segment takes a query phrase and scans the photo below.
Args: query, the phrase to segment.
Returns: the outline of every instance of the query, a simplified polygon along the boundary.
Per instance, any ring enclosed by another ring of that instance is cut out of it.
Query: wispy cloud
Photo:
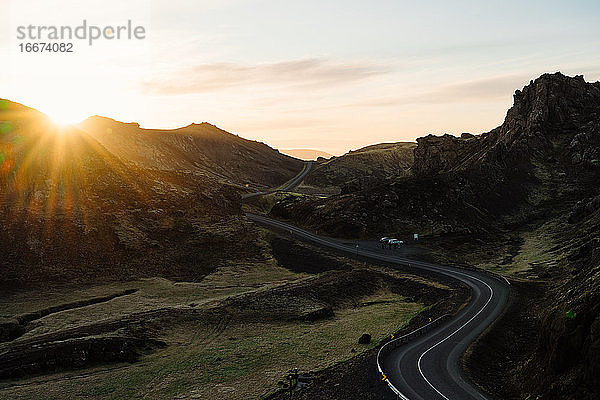
[[[246,65],[231,63],[223,63],[201,64],[172,73],[156,77],[151,81],[142,82],[143,89],[148,92],[167,95],[178,94],[201,93],[242,86],[262,86],[303,87],[310,88],[339,85],[363,80],[375,76],[387,73],[388,69],[382,66],[368,63],[343,63],[314,58],[255,65]]]
[[[408,93],[403,95],[380,98],[376,98],[348,104],[349,107],[389,107],[411,104],[438,104],[477,101],[494,101],[510,99],[510,95],[517,89],[519,89],[529,82],[529,79],[535,75],[528,73],[516,74],[497,76],[481,79],[459,82],[457,83],[432,87],[420,93]]]

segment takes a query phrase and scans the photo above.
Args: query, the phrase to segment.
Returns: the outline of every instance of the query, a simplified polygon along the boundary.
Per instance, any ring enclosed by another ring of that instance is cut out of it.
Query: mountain
[[[273,214],[286,218],[302,215],[302,223],[335,234],[378,236],[382,231],[397,235],[408,235],[414,232],[447,233],[490,232],[497,228],[489,221],[514,220],[521,214],[515,211],[522,209],[534,213],[543,196],[531,197],[539,190],[546,190],[545,196],[552,201],[553,197],[540,177],[541,173],[558,173],[557,165],[564,166],[566,173],[577,168],[582,173],[574,173],[579,180],[591,179],[590,172],[598,162],[596,138],[597,108],[599,84],[586,83],[582,77],[569,78],[559,74],[542,76],[521,91],[516,91],[514,104],[500,127],[481,135],[463,134],[460,138],[449,135],[437,136],[430,135],[417,140],[411,171],[395,181],[385,181],[378,177],[368,180],[367,186],[349,185],[343,195],[326,199],[310,198],[301,202],[297,199],[284,200],[273,208]],[[342,166],[329,174],[344,177],[347,170]],[[309,183],[317,177],[308,176],[305,182]],[[371,164],[373,170],[379,169],[378,164]],[[316,213],[309,213],[308,209],[318,209]]]
[[[410,173],[410,168],[413,162],[413,153],[416,143],[404,142],[396,143],[383,143],[364,147],[347,153],[339,157],[334,157],[320,162],[303,182],[307,185],[322,188],[328,188],[334,192],[346,192],[358,187],[365,187],[388,178],[395,178],[405,176]]]
[[[140,168],[190,172],[201,171],[209,173],[217,180],[256,188],[277,186],[295,176],[303,166],[302,161],[283,154],[261,142],[248,140],[232,134],[206,122],[171,130],[141,129],[138,123],[123,123],[107,118],[95,116],[83,121],[79,126],[124,162],[133,163]]]
[[[208,124],[195,125],[171,131],[143,130],[136,124],[127,124],[100,117],[92,117],[79,126],[58,128],[41,112],[3,99],[0,103],[0,238],[0,284],[5,288],[65,283],[119,281],[141,277],[162,276],[174,279],[198,280],[221,265],[237,258],[261,258],[260,246],[254,243],[258,236],[247,233],[254,228],[241,216],[240,191],[253,187],[265,187],[282,184],[301,170],[303,162],[281,154],[264,144],[243,139]]]
[[[557,73],[543,75],[521,90],[517,90],[514,95],[514,103],[501,126],[480,136],[464,135],[460,138],[455,138],[449,135],[438,137],[431,135],[418,140],[420,145],[415,152],[415,164],[413,168],[418,174],[429,174],[447,171],[461,171],[483,168],[489,169],[526,168],[536,159],[552,156],[560,156],[560,161],[566,164],[599,167],[598,161],[600,157],[596,135],[598,120],[598,101],[600,97],[600,83],[586,83],[583,76],[569,77]]]
[[[410,172],[400,179],[371,182],[366,188],[358,185],[338,195],[325,198],[305,196],[284,198],[271,208],[271,214],[334,236],[374,238],[385,236],[408,238],[415,232],[422,234],[421,246],[430,250],[429,257],[439,262],[491,269],[512,276],[514,295],[508,310],[468,351],[464,361],[470,374],[489,391],[508,399],[597,399],[600,394],[600,250],[600,82],[588,83],[580,76],[571,77],[556,73],[542,75],[515,93],[513,106],[509,109],[502,125],[484,134],[428,136],[418,139]]]
[[[281,152],[290,156],[300,159],[309,161],[312,160],[316,160],[319,158],[325,158],[327,159],[333,157],[333,155],[329,153],[323,151],[311,149],[282,149]]]

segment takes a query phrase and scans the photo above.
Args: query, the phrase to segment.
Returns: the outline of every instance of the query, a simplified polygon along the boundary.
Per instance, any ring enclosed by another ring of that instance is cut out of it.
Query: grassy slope
[[[208,123],[194,124],[182,128],[170,130],[142,129],[135,123],[124,123],[101,117],[92,117],[81,124],[84,130],[96,139],[111,152],[126,162],[148,169],[172,170],[208,173],[220,181],[255,188],[266,188],[276,186],[290,179],[300,171],[303,165],[302,161],[283,154],[263,143],[242,138]]]
[[[316,194],[337,194],[342,186],[349,181],[363,177],[371,177],[383,180],[387,178],[408,175],[413,159],[413,153],[416,143],[406,142],[386,143],[369,146],[347,153],[342,156],[332,158],[325,162],[316,166],[298,189],[298,192]]]
[[[505,314],[472,347],[465,357],[466,365],[479,383],[503,398],[580,399],[597,398],[598,386],[590,383],[597,381],[597,357],[594,331],[590,324],[597,316],[597,283],[600,279],[598,251],[600,224],[600,210],[592,211],[577,221],[569,221],[577,201],[598,196],[598,172],[594,171],[576,173],[540,163],[534,171],[541,185],[528,198],[536,211],[525,216],[516,214],[515,220],[498,233],[484,237],[457,237],[433,238],[422,242],[423,246],[431,250],[430,256],[438,262],[470,265],[498,272],[512,278],[513,296]],[[571,320],[565,313],[572,309],[578,317]],[[566,354],[573,354],[575,361],[568,361]]]
[[[335,317],[316,321],[278,320],[266,321],[262,318],[236,317],[235,308],[224,308],[234,315],[225,325],[206,319],[178,319],[173,312],[173,319],[162,318],[159,323],[147,322],[146,329],[167,343],[167,347],[145,356],[135,364],[99,365],[87,371],[63,372],[0,384],[0,399],[55,399],[78,398],[121,399],[136,397],[159,399],[173,398],[177,396],[218,399],[238,399],[261,396],[277,388],[277,383],[290,368],[297,367],[305,371],[321,369],[350,358],[375,346],[378,341],[407,324],[425,306],[418,300],[407,301],[399,290],[376,286],[374,290],[357,288],[345,295],[336,294],[333,299]],[[338,272],[310,274],[292,272],[281,267],[274,261],[266,264],[233,264],[228,267],[221,267],[199,283],[174,282],[156,278],[121,284],[102,285],[74,291],[69,287],[35,294],[16,293],[2,301],[8,315],[13,315],[33,311],[42,305],[47,306],[111,293],[127,288],[138,288],[138,292],[102,303],[49,315],[33,323],[31,330],[16,342],[65,328],[105,320],[116,319],[142,311],[190,309],[202,310],[213,307],[220,311],[222,303],[241,295],[250,296],[260,303],[278,290],[293,296],[294,291],[288,293],[286,287],[308,287],[308,292],[319,285],[313,281],[336,286]],[[354,262],[317,253],[314,263],[332,263],[345,271],[343,276],[352,277]],[[405,288],[406,295],[415,298],[415,287],[424,287],[423,280],[410,280]],[[364,332],[373,334],[372,345],[357,345],[357,338]],[[393,278],[406,279],[403,275],[392,273]],[[376,269],[370,274],[390,273]],[[435,290],[443,290],[444,286],[435,285]],[[299,243],[294,249],[305,247]],[[283,302],[278,307],[287,307]]]

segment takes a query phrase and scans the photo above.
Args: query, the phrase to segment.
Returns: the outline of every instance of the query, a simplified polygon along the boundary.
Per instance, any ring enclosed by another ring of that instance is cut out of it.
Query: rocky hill
[[[499,225],[490,222],[514,223],[526,213],[535,213],[548,188],[540,174],[573,174],[577,180],[591,179],[598,164],[598,131],[600,91],[600,83],[586,83],[581,76],[570,78],[558,73],[543,75],[515,94],[514,104],[500,127],[481,135],[463,134],[460,138],[449,135],[421,137],[414,151],[414,161],[410,169],[414,173],[393,181],[369,180],[367,185],[353,185],[341,195],[326,199],[309,199],[289,198],[274,206],[273,214],[286,218],[294,218],[314,228],[337,234],[377,236],[383,232],[402,236],[412,232],[431,233],[457,233],[492,231]],[[340,168],[336,175],[344,177],[345,169]],[[316,179],[309,176],[307,182]]]
[[[141,168],[176,171],[201,172],[209,173],[220,181],[258,188],[277,186],[295,176],[303,167],[302,161],[280,153],[263,143],[244,139],[208,123],[194,124],[178,129],[170,130],[143,129],[136,123],[124,123],[110,119],[96,116],[81,122],[80,127],[101,143],[109,151],[127,163],[132,163]]]
[[[399,142],[395,143],[383,143],[369,146],[352,151],[338,157],[333,157],[328,160],[319,160],[314,169],[307,177],[304,182],[307,186],[325,189],[334,193],[346,192],[360,190],[389,178],[403,177],[410,174],[410,168],[413,163],[413,151],[417,144],[408,142]]]
[[[521,90],[517,90],[514,95],[514,104],[508,112],[503,124],[490,132],[478,136],[463,134],[460,139],[449,135],[438,137],[431,135],[418,140],[419,145],[415,151],[415,162],[412,170],[419,174],[428,174],[451,171],[466,171],[476,169],[494,170],[516,168],[524,169],[528,167],[534,159],[542,159],[546,157],[559,157],[561,162],[567,164],[599,167],[598,138],[595,133],[598,129],[600,92],[600,82],[586,83],[583,76],[568,77],[558,73],[543,75]]]
[[[240,188],[246,182],[259,187],[283,183],[302,169],[302,162],[283,155],[261,143],[245,140],[207,124],[192,126],[173,131],[148,131],[131,124],[95,117],[78,127],[57,127],[43,113],[3,99],[0,108],[0,238],[0,283],[4,288],[64,282],[69,283],[125,280],[148,276],[163,276],[175,279],[198,280],[214,269],[235,259],[262,257],[254,229],[241,215]]]

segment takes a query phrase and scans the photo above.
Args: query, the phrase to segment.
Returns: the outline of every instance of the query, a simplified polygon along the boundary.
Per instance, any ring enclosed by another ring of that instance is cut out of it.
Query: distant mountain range
[[[328,159],[334,156],[329,153],[323,151],[310,149],[280,149],[280,152],[287,155],[304,160],[315,160],[320,157]]]

